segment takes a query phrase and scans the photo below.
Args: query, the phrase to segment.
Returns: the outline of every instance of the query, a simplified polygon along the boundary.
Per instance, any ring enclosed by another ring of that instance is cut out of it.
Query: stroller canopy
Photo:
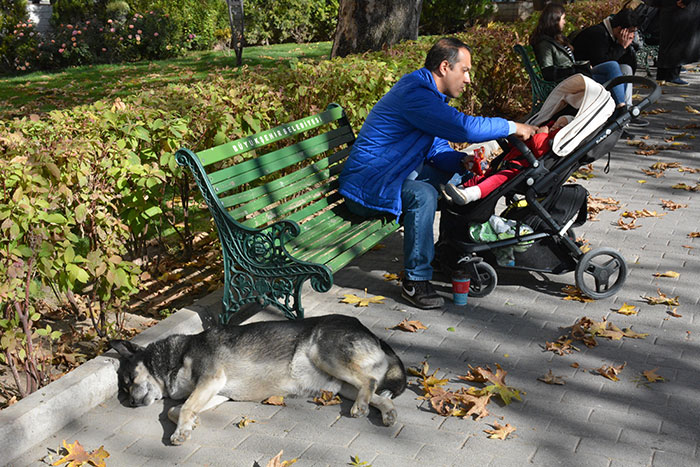
[[[581,74],[576,74],[564,80],[555,87],[543,104],[539,112],[530,118],[526,123],[534,125],[541,125],[549,121],[559,112],[569,105],[578,110],[574,119],[557,133],[552,142],[552,151],[559,156],[566,156],[576,149],[587,138],[599,129],[615,111],[615,104],[610,93],[600,84]]]

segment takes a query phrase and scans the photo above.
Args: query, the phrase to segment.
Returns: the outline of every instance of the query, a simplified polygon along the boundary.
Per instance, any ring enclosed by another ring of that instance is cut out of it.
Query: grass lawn
[[[77,67],[53,73],[39,72],[18,76],[0,78],[0,119],[27,116],[33,113],[41,113],[56,109],[62,109],[93,102],[106,97],[123,97],[148,89],[156,89],[172,83],[187,83],[206,79],[209,75],[222,72],[237,73],[235,53],[227,51],[200,51],[190,53],[183,57],[159,61]],[[276,67],[283,63],[305,58],[321,60],[330,57],[331,41],[307,44],[278,44],[245,48],[243,52],[243,64],[250,66]]]

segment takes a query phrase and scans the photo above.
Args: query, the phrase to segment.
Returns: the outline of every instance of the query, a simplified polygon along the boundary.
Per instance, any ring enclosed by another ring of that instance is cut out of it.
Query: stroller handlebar
[[[645,96],[643,100],[636,105],[632,105],[629,111],[633,112],[636,107],[640,112],[645,109],[658,100],[661,94],[661,88],[656,81],[645,77],[637,76],[620,76],[605,83],[605,89],[609,91],[615,86],[621,84],[634,84],[643,86],[652,90]],[[632,115],[635,117],[638,115]]]
[[[514,134],[512,134],[507,137],[508,142],[513,146],[518,149],[528,162],[530,166],[535,168],[539,166],[539,163],[530,149],[525,144],[525,143]]]

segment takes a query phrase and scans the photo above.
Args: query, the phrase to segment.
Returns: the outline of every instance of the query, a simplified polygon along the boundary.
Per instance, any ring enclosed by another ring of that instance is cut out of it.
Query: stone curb
[[[0,412],[0,459],[4,462],[17,458],[26,452],[38,442],[48,437],[117,393],[118,389],[117,375],[118,361],[116,352],[110,351],[85,363],[64,376]],[[198,313],[189,309],[182,309],[151,328],[145,330],[132,340],[143,346],[174,333],[195,333],[202,330],[202,322]]]

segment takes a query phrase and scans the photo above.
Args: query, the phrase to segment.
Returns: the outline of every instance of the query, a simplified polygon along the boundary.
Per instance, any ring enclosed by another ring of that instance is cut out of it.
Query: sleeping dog
[[[172,444],[178,445],[187,441],[198,422],[198,413],[214,407],[228,399],[244,401],[261,401],[272,396],[298,395],[303,396],[326,390],[355,400],[349,414],[355,418],[367,415],[370,404],[380,410],[384,425],[390,426],[395,423],[397,415],[392,399],[402,393],[406,386],[406,374],[402,362],[387,343],[381,340],[355,318],[341,315],[328,315],[295,321],[260,322],[241,326],[214,327],[194,335],[173,335],[144,347],[122,340],[114,340],[109,343],[121,356],[120,385],[129,395],[131,406],[146,406],[164,397],[185,401],[183,405],[171,408],[167,416],[178,426],[170,439]]]

